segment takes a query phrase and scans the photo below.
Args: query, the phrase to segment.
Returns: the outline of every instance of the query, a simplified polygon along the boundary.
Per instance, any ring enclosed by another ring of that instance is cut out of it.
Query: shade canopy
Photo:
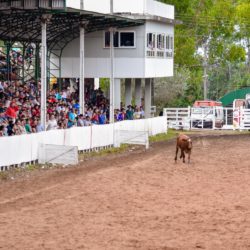
[[[140,25],[145,22],[142,20],[135,20],[118,16],[98,13],[81,10],[71,8],[47,6],[49,8],[42,8],[38,6],[32,8],[25,8],[25,6],[16,7],[10,6],[0,7],[0,40],[9,41],[15,41],[35,43],[41,43],[41,27],[42,17],[46,14],[49,20],[47,24],[47,43],[50,50],[57,45],[56,44],[60,43],[65,45],[72,40],[79,37],[79,26],[82,22],[88,23],[85,27],[85,32],[88,33],[100,30],[104,30],[112,27],[121,28]],[[12,2],[10,1],[5,1],[6,2]],[[35,2],[37,1],[31,0]]]

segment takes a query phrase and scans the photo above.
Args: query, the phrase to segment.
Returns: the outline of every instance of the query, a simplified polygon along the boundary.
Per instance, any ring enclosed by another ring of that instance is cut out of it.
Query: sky
[[[79,10],[80,6],[80,0],[66,0],[66,3],[67,7],[78,8]]]

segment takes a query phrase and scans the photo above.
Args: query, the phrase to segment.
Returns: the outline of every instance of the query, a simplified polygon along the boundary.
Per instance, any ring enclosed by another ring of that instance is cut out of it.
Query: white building
[[[120,29],[114,30],[114,67],[113,71],[114,83],[114,108],[120,108],[121,96],[121,90],[120,85],[121,79],[125,79],[125,94],[126,106],[132,103],[132,80],[135,79],[135,99],[136,105],[141,106],[142,90],[141,86],[145,81],[145,98],[144,103],[146,116],[149,117],[151,110],[151,92],[153,79],[160,77],[168,77],[173,76],[174,18],[174,6],[164,4],[154,0],[113,0],[113,8],[110,6],[111,0],[84,0],[81,7],[80,0],[67,0],[67,7],[78,8],[82,7],[86,10],[101,13],[109,14],[112,9],[114,15],[142,21],[141,25]],[[98,31],[85,34],[84,43],[84,78],[108,78],[111,76],[110,41],[110,32],[108,31]],[[77,38],[66,45],[61,54],[61,78],[80,78],[80,68],[76,66],[80,65],[80,58],[79,54],[80,48],[80,38]],[[54,64],[58,63],[56,58],[52,52],[51,59]],[[58,77],[56,70],[53,74]]]

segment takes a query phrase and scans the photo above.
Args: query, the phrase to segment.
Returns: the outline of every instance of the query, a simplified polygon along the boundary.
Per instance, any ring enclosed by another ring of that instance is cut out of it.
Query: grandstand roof
[[[88,25],[86,27],[86,33],[107,29],[111,27],[119,28],[142,25],[144,21],[140,20],[134,20],[127,18],[113,15],[103,14],[70,8],[39,8],[39,6],[32,9],[27,9],[23,7],[18,8],[9,6],[2,9],[0,5],[0,40],[9,41],[32,42],[34,43],[41,42],[41,17],[45,14],[50,14],[51,18],[47,26],[47,39],[48,47],[52,48],[60,42],[60,48],[64,46],[70,41],[78,37],[79,37],[79,23],[82,21],[88,21]]]

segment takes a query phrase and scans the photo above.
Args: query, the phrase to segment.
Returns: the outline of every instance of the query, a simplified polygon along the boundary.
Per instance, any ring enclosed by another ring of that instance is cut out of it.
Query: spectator
[[[133,113],[134,113],[131,105],[130,104],[127,108],[126,115],[126,119],[129,120],[133,120]]]
[[[15,120],[17,116],[18,107],[12,102],[11,104],[10,102],[10,105],[7,109],[5,115],[9,118],[13,118],[11,119]]]
[[[83,115],[81,113],[78,117],[77,126],[81,127],[85,126],[85,120]]]
[[[0,137],[1,137],[5,136],[4,131],[4,125],[0,125]]]
[[[40,120],[38,120],[37,123],[36,130],[37,132],[41,132],[45,130],[44,129],[43,125],[42,125]]]
[[[72,109],[71,109],[69,113],[68,114],[68,128],[69,128],[73,127],[76,123],[76,119],[77,115],[75,113],[76,111]]]
[[[140,110],[141,109],[137,107],[136,106],[135,111],[133,115],[133,118],[136,119],[141,119],[142,115]]]
[[[23,125],[21,120],[16,120],[15,124],[16,126],[16,133],[14,134],[18,135],[22,135],[27,133],[24,125]]]
[[[63,129],[77,125],[78,126],[90,126],[92,123],[101,125],[109,123],[109,100],[106,99],[101,89],[87,91],[85,97],[85,109],[83,114],[79,115],[79,102],[77,93],[70,93],[70,89],[65,86],[62,92],[58,92],[54,90],[48,91],[47,112],[46,116],[48,123],[46,128],[43,127],[40,121],[40,105],[41,99],[40,97],[41,85],[40,81],[38,84],[32,81],[22,83],[18,81],[0,81],[0,117],[1,135],[6,135],[4,136],[40,132],[45,130],[58,129],[56,128]],[[127,119],[133,119],[134,113],[133,109],[130,104],[127,111],[123,109],[115,111],[115,121],[121,121]],[[20,61],[24,59],[17,52],[13,51],[13,58],[14,58]],[[135,116],[138,111],[136,109]]]
[[[47,130],[52,130],[57,129],[58,126],[57,121],[55,118],[56,117],[52,114],[50,117],[50,118],[47,125]]]
[[[99,123],[99,119],[98,110],[96,109],[94,109],[91,120],[93,124],[98,124]]]
[[[102,125],[107,123],[107,121],[106,112],[102,110],[100,111],[99,120],[99,124]]]
[[[92,124],[89,116],[86,116],[85,126],[91,126]]]
[[[126,119],[126,113],[124,108],[122,108],[121,111],[118,111],[117,118],[116,117],[117,121],[122,121]]]
[[[4,109],[1,109],[0,112],[0,124],[1,124],[8,119],[6,117],[5,114]]]
[[[144,119],[145,117],[145,113],[143,107],[141,105],[140,109],[141,115],[141,119]]]
[[[26,121],[25,125],[25,129],[28,134],[32,133],[32,129],[30,125],[30,120],[28,119],[24,120]]]
[[[8,136],[11,136],[15,134],[14,129],[13,131],[14,124],[12,120],[10,120],[8,124],[7,129]]]

